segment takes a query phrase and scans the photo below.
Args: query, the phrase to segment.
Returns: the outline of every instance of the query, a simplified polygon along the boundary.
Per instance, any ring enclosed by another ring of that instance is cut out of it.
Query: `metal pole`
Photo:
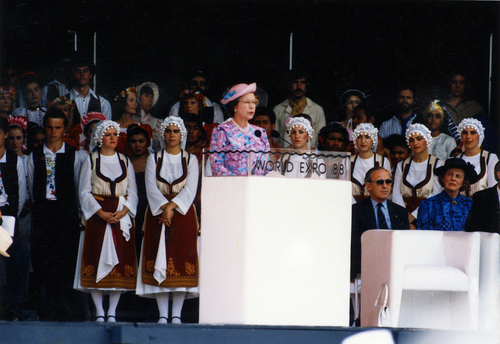
[[[290,33],[290,41],[289,60],[289,70],[292,70],[292,65],[293,49],[293,33]]]
[[[77,49],[78,45],[77,40],[77,33],[78,32],[74,31],[74,48],[75,52],[79,51]]]
[[[492,82],[492,64],[493,44],[493,33],[491,33],[490,36],[489,58],[489,69],[488,88],[488,119],[491,120],[491,102]]]
[[[94,32],[94,45],[93,60],[95,66],[96,64],[96,32]],[[94,72],[93,81],[93,89],[95,93],[96,91],[96,76]]]

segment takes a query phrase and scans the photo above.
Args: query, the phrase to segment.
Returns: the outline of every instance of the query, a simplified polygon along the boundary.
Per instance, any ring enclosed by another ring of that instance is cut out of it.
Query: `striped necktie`
[[[378,203],[377,206],[377,214],[379,225],[379,229],[388,229],[388,224],[387,226],[386,218],[383,212],[382,211],[383,204],[382,203]]]

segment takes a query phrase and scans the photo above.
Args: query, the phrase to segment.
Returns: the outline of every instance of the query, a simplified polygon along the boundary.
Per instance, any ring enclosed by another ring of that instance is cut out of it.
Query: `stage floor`
[[[224,325],[202,325],[198,324],[162,325],[151,323],[132,323],[54,322],[26,321],[24,322],[0,322],[0,343],[6,344],[15,343],[65,343],[92,344],[125,343],[129,344],[140,343],[194,343],[198,344],[253,343],[279,344],[292,343],[318,343],[339,344],[347,337],[362,331],[373,330],[368,328],[311,327]],[[472,332],[456,332],[414,329],[391,329],[396,344],[414,344],[478,343],[483,344],[500,343],[498,334],[491,334]]]

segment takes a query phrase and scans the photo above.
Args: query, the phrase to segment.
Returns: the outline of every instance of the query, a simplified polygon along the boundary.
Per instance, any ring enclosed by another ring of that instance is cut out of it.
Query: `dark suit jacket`
[[[352,221],[351,244],[351,279],[355,278],[361,271],[361,235],[366,231],[372,229],[377,229],[375,213],[372,205],[371,198],[366,198],[352,206]],[[406,209],[390,201],[387,201],[391,224],[392,229],[409,229],[408,212]]]
[[[497,184],[493,187],[474,193],[472,206],[465,224],[465,231],[469,232],[476,231],[491,232],[500,234],[500,207],[497,190]]]

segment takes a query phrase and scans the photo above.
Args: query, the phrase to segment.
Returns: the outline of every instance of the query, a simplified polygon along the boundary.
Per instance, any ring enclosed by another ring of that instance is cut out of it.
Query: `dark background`
[[[233,0],[181,1],[83,0],[59,2],[1,0],[1,63],[3,67],[16,65],[19,71],[34,69],[45,83],[53,79],[52,64],[72,55],[74,45],[74,31],[78,31],[78,51],[92,57],[93,32],[97,32],[97,92],[110,100],[124,88],[147,81],[157,82],[161,90],[160,101],[154,109],[156,117],[164,117],[177,98],[186,77],[200,69],[208,73],[210,80],[209,98],[218,101],[224,88],[230,84],[240,82],[256,82],[269,93],[269,104],[273,106],[288,97],[287,77],[290,32],[294,35],[293,66],[309,73],[311,83],[307,95],[323,107],[329,119],[341,113],[339,97],[347,88],[359,88],[368,95],[370,109],[377,114],[380,121],[393,115],[397,87],[406,84],[415,85],[421,104],[427,99],[447,94],[450,72],[463,69],[469,74],[466,92],[488,109],[488,79],[490,34],[494,33],[492,122],[497,126],[498,100],[499,2],[431,1],[249,1]]]

